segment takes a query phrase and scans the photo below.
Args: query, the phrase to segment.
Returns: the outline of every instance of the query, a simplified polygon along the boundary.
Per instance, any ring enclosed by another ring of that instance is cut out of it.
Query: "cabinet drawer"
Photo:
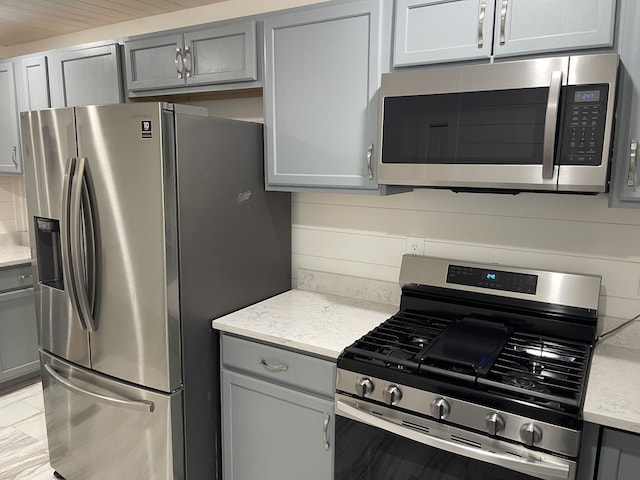
[[[33,283],[32,274],[32,269],[30,264],[24,264],[15,266],[0,268],[0,292],[13,290],[30,287]]]
[[[222,361],[225,366],[245,371],[306,390],[329,396],[333,396],[335,389],[336,366],[333,362],[275,347],[227,335],[222,335]]]

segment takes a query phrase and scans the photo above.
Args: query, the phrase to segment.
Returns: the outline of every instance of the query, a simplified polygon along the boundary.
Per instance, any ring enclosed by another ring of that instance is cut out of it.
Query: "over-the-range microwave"
[[[378,157],[379,184],[486,191],[541,191],[595,193],[607,191],[609,174],[619,58],[616,53],[604,53],[400,71],[383,74],[381,92],[380,150]]]

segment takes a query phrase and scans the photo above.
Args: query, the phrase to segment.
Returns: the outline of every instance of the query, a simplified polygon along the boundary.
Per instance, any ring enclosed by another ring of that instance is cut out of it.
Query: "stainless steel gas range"
[[[540,479],[575,480],[582,432],[582,411],[592,347],[596,337],[600,276],[533,270],[508,266],[404,255],[401,268],[402,297],[399,312],[344,350],[337,363],[335,480],[507,479],[512,480]]]

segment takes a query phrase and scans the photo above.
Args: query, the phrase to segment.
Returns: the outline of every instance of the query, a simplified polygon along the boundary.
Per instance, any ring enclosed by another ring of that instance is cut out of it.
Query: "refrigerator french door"
[[[261,125],[207,117],[204,109],[159,103],[121,105],[79,107],[22,113],[28,209],[32,224],[32,248],[44,394],[51,463],[58,473],[69,480],[115,477],[149,479],[218,478],[220,470],[219,401],[217,337],[210,327],[210,320],[290,288],[290,197],[263,191]]]

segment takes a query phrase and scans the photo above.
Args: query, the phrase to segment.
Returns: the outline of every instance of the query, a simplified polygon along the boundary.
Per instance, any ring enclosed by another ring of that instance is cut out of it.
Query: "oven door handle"
[[[337,399],[335,413],[368,425],[418,442],[441,450],[497,465],[508,469],[548,480],[562,479],[560,480],[569,480],[570,469],[568,465],[554,463],[542,460],[526,459],[513,456],[500,454],[453,442],[416,431],[388,421],[383,418],[370,414],[341,401]]]

